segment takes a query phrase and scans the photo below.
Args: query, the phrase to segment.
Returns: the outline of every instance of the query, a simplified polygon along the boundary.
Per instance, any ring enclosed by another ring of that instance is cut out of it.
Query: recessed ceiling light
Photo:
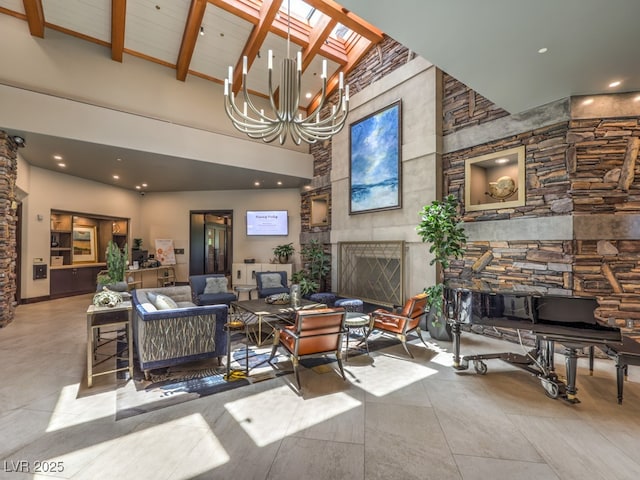
[[[141,183],[142,187],[146,187],[149,185],[146,183],[142,183],[142,185]]]
[[[113,175],[113,179],[117,179],[116,180],[120,178],[119,175]]]
[[[305,185],[304,188],[306,190],[311,190],[312,186],[310,185]]]
[[[200,26],[199,34],[202,36],[206,35],[205,34],[204,27],[202,26]]]
[[[254,184],[254,186],[260,186],[260,182],[259,181],[255,181]]]
[[[507,158],[500,158],[495,160],[495,162],[499,164],[504,164],[509,162],[509,159]]]
[[[116,161],[121,162],[122,162],[122,159],[120,158],[116,158]]]
[[[65,168],[66,166],[66,164],[62,162],[59,162],[57,165],[62,168]]]
[[[63,158],[61,155],[57,155],[57,154],[52,157],[56,160],[62,160]]]
[[[621,81],[614,81],[607,85],[611,88],[614,88],[619,86],[621,83]]]
[[[308,99],[310,99],[312,96],[311,92],[307,92],[305,96]]]
[[[538,53],[542,54],[547,52],[548,50],[548,48],[547,47],[543,47],[538,50]]]
[[[594,101],[594,99],[590,98],[587,99],[582,102],[583,105],[589,105],[593,103]]]
[[[136,185],[135,188],[139,190],[140,188],[141,190],[141,186],[140,185]]]
[[[282,185],[282,181],[277,181],[277,185]]]
[[[637,102],[640,101],[640,95],[639,95],[635,97],[634,100],[635,101]]]

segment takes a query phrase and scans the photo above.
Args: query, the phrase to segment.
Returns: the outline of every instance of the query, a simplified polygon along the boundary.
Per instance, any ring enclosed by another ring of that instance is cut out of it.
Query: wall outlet
[[[182,248],[176,248],[174,249],[175,253],[176,254],[184,254],[184,249]]]
[[[43,258],[34,258],[33,261],[33,263],[43,263]]]

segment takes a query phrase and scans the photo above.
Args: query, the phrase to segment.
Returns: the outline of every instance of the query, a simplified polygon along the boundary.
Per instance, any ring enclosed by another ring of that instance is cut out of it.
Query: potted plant
[[[323,291],[325,284],[325,279],[330,271],[330,257],[324,251],[323,245],[314,239],[304,246],[301,252],[303,260],[304,268],[296,272],[292,276],[292,281],[300,285],[300,289],[303,296],[307,297],[311,294]]]
[[[114,241],[109,241],[106,251],[106,255],[107,273],[98,275],[98,288],[106,287],[110,290],[119,291],[126,291],[128,286],[125,280],[125,273],[128,262],[128,249],[126,244],[122,250]]]
[[[287,243],[289,244],[284,244],[276,246],[273,250],[274,255],[277,257],[279,262],[283,264],[288,263],[290,257],[295,251],[294,246],[293,248],[293,243]]]
[[[427,328],[432,338],[439,340],[451,340],[450,328],[443,319],[444,270],[449,267],[451,259],[458,259],[463,257],[467,237],[462,226],[458,211],[458,201],[453,195],[449,195],[442,201],[434,201],[429,205],[425,205],[420,213],[421,220],[416,229],[423,242],[430,243],[429,251],[434,255],[429,265],[436,264],[437,283],[425,289],[428,296],[430,312],[427,322]]]

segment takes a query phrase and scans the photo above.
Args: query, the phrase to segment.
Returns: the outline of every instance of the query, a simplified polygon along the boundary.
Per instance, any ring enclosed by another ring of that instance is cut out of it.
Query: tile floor
[[[407,359],[400,345],[368,356],[352,356],[346,364],[347,383],[332,371],[322,374],[303,369],[304,397],[297,396],[288,385],[291,375],[114,422],[116,376],[98,377],[92,390],[85,387],[85,311],[91,295],[18,306],[15,322],[0,330],[0,478],[14,480],[55,477],[78,479],[277,479],[441,479],[640,479],[640,369],[631,366],[623,405],[616,404],[615,369],[612,360],[598,359],[594,377],[586,375],[586,359],[580,361],[579,396],[583,403],[575,405],[547,398],[535,377],[495,360],[489,362],[489,373],[482,377],[472,372],[455,372],[451,367],[451,344],[428,341],[430,350],[419,344],[410,347],[417,359]],[[463,337],[463,352],[519,351],[516,345],[469,334]],[[64,471],[33,474],[33,469],[57,468]]]

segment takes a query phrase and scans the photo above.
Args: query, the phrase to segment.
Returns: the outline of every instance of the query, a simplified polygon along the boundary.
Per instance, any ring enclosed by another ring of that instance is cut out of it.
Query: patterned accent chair
[[[406,343],[407,335],[414,331],[427,348],[426,343],[423,338],[419,326],[421,319],[427,314],[427,296],[424,292],[408,299],[401,310],[392,312],[382,309],[377,309],[371,313],[371,325],[363,342],[367,341],[369,336],[373,330],[379,330],[386,334],[392,335],[398,338],[402,343],[403,348],[411,358],[415,358],[409,350]]]
[[[223,304],[203,306],[196,306],[191,300],[191,288],[187,285],[179,286],[138,289],[132,290],[133,314],[133,331],[137,356],[140,367],[147,379],[150,370],[218,356],[219,365],[226,352],[226,337],[224,328],[228,315],[228,306]]]
[[[327,355],[332,353],[336,356],[341,375],[346,380],[342,362],[341,352],[343,336],[346,332],[345,325],[346,311],[342,308],[331,308],[333,309],[301,310],[297,312],[294,325],[277,327],[271,354],[269,360],[270,364],[280,346],[289,354],[292,360],[298,392],[302,394],[298,365],[301,358]]]

